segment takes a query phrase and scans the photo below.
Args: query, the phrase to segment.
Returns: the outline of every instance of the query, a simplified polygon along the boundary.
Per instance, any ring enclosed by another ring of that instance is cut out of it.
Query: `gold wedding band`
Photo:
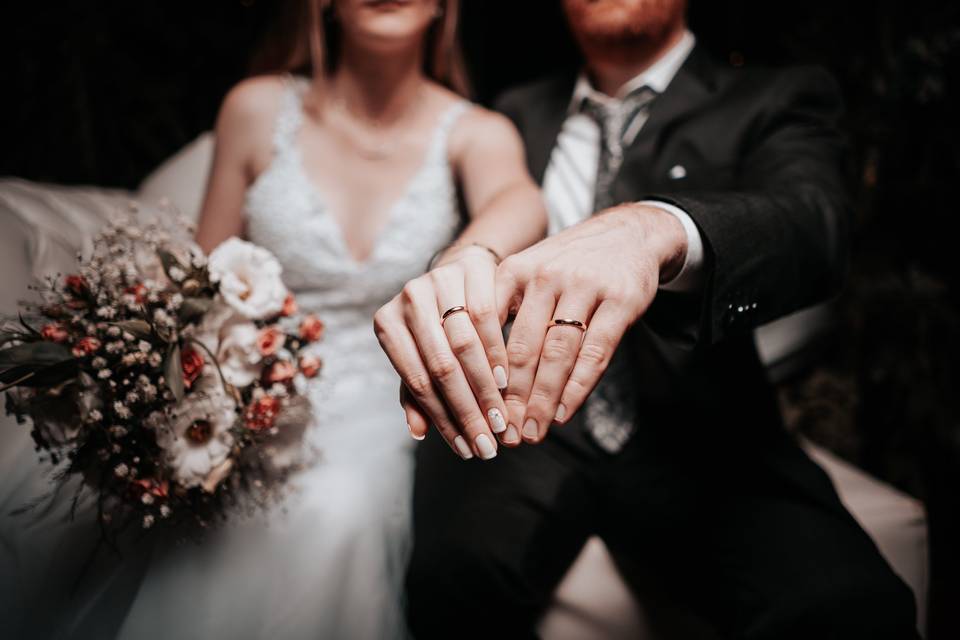
[[[586,331],[586,324],[578,320],[572,319],[554,318],[548,326],[548,329],[553,327],[566,326],[576,328],[584,332]]]
[[[441,324],[443,324],[448,317],[457,313],[462,312],[466,312],[467,310],[465,306],[459,305],[450,308],[443,312],[441,316]]]

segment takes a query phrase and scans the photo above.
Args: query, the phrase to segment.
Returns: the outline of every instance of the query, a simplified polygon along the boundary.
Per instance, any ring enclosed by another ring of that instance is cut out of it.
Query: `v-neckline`
[[[355,255],[351,250],[342,225],[324,196],[323,189],[309,176],[301,151],[299,135],[301,127],[292,132],[290,147],[295,167],[312,199],[334,229],[335,240],[339,249],[352,268],[359,270],[368,268],[373,264],[382,245],[385,241],[390,230],[395,224],[404,203],[413,193],[415,187],[434,161],[434,155],[442,150],[436,149],[440,142],[440,137],[450,113],[457,107],[458,103],[454,103],[445,109],[430,135],[430,141],[419,167],[411,176],[389,207],[387,216],[376,233],[368,255],[361,258]],[[298,107],[301,125],[303,121],[302,104],[298,101]]]

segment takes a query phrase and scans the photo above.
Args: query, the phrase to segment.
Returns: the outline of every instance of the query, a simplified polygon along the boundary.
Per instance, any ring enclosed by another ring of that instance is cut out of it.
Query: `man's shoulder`
[[[537,106],[543,106],[545,101],[565,103],[569,101],[575,81],[577,71],[573,69],[566,69],[508,87],[497,96],[493,104],[495,110],[503,113],[515,121],[531,108]]]
[[[840,94],[839,86],[832,74],[822,66],[805,64],[801,65],[774,66],[761,64],[736,66],[730,64],[714,63],[714,81],[719,92],[751,99],[764,99],[777,102],[790,101],[799,96],[821,96],[836,99]]]

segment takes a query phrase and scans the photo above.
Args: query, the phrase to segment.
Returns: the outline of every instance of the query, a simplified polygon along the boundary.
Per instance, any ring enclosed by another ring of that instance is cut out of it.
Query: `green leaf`
[[[163,267],[167,275],[174,279],[170,275],[170,270],[174,267],[178,267],[186,273],[190,271],[189,267],[184,265],[170,252],[164,249],[158,249],[157,253]]]
[[[0,368],[19,366],[25,366],[40,367],[59,363],[65,360],[73,359],[72,354],[66,346],[56,343],[44,341],[38,341],[18,345],[0,350]]]
[[[123,330],[126,331],[139,338],[149,340],[152,336],[152,332],[150,324],[143,320],[136,319],[132,320],[120,321],[111,324],[113,324]]]
[[[4,371],[0,374],[1,392],[13,386],[34,387],[47,387],[59,384],[76,377],[78,371],[76,359],[71,359],[43,367],[17,366]]]
[[[178,402],[182,400],[185,393],[183,379],[181,357],[181,351],[178,344],[173,344],[168,355],[164,367],[164,373],[167,386],[171,391]]]
[[[212,305],[212,298],[196,297],[187,297],[184,300],[178,312],[180,320],[184,323],[189,323],[198,320],[205,314],[206,314]]]

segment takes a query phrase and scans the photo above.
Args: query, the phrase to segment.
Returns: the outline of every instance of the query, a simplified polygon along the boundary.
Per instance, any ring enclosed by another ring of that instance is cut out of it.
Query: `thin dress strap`
[[[435,130],[433,141],[433,149],[430,151],[434,158],[438,158],[446,161],[448,145],[448,139],[451,132],[458,119],[472,107],[472,103],[466,99],[461,99],[449,107],[443,114]]]
[[[302,97],[308,82],[305,78],[297,77],[290,74],[284,74],[283,79],[284,89],[274,128],[273,137],[274,152],[279,155],[286,154],[294,148],[296,137],[303,120]]]

